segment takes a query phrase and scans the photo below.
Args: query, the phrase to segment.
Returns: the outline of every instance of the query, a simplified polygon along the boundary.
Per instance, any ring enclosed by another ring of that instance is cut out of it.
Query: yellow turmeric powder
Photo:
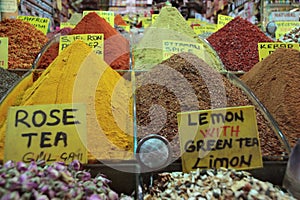
[[[52,104],[77,103],[86,103],[87,113],[87,146],[89,154],[89,160],[98,159],[129,159],[133,158],[133,144],[131,102],[131,87],[129,82],[122,77],[94,53],[91,48],[81,41],[75,41],[58,56],[31,87],[27,89],[22,97],[21,105]],[[1,138],[0,145],[1,150],[0,155],[3,160],[3,148],[4,138]],[[1,134],[5,133],[5,125],[0,130]]]

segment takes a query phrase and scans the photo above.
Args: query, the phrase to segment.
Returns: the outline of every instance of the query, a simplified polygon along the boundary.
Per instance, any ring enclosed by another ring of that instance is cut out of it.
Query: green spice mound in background
[[[199,38],[193,30],[186,22],[185,20],[177,9],[173,7],[163,7],[159,15],[153,24],[145,32],[144,37],[140,41],[134,48],[133,52],[134,60],[134,68],[137,70],[148,70],[155,66],[163,61],[163,40],[173,40],[185,42],[198,43],[203,44],[205,49],[204,58],[208,65],[212,67],[218,71],[224,70],[223,65],[221,61],[218,57],[216,53],[209,45],[209,44]]]

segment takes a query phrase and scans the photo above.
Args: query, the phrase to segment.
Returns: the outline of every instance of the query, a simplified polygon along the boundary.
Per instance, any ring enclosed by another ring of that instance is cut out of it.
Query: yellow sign
[[[159,15],[160,14],[152,14],[152,25],[154,23],[156,19]]]
[[[267,43],[269,42],[261,42],[263,43],[258,43],[259,61],[261,61],[267,57],[267,56],[271,54],[278,48],[290,48],[298,50],[300,50],[299,48],[299,44],[297,43],[289,43],[273,42]]]
[[[69,22],[61,22],[60,25],[60,29],[67,28],[73,28],[77,25],[76,24],[72,24]]]
[[[200,21],[199,19],[193,18],[188,18],[186,21],[189,26],[190,26],[194,24],[202,24],[200,25],[205,24],[208,22],[206,22]]]
[[[149,27],[152,23],[152,18],[146,18],[148,17],[142,19],[142,26],[145,28]]]
[[[222,167],[229,168],[233,168],[241,170],[248,169],[259,168],[263,166],[255,112],[255,108],[252,106],[245,106],[241,107],[237,107],[189,112],[178,113],[178,118],[180,146],[181,150],[182,166],[184,172],[188,172],[200,168],[218,168]]]
[[[194,32],[198,35],[209,34],[211,34],[217,31],[218,29],[217,25],[215,24],[207,24],[199,26],[194,26],[193,28]]]
[[[300,21],[278,21],[276,22],[275,23],[277,28],[276,29],[275,35],[276,39],[277,39],[281,38],[284,34],[288,33],[292,29],[296,27],[299,27],[300,25]]]
[[[125,30],[125,31],[130,32],[130,25],[118,25]]]
[[[222,28],[224,26],[229,22],[234,19],[233,17],[219,14],[218,17],[218,21],[217,26],[218,24],[218,29]]]
[[[17,18],[22,20],[25,21],[26,21],[33,25],[39,30],[43,32],[45,34],[47,34],[50,22],[50,19],[46,18],[37,17],[33,16],[18,16]]]
[[[102,34],[79,34],[75,35],[70,35],[60,36],[59,49],[59,53],[61,52],[67,47],[74,41],[77,40],[81,40],[84,42],[93,49],[95,53],[101,57],[103,60],[104,50],[103,44],[104,42],[104,35]]]
[[[197,43],[185,42],[173,40],[163,40],[163,58],[164,60],[167,59],[173,55],[182,52],[189,52],[194,54],[200,58],[201,58],[204,60],[205,60],[204,55],[204,48],[203,44]]]
[[[114,26],[114,12],[112,11],[100,11],[97,10],[93,11],[83,11],[83,17],[88,14],[88,13],[93,12],[97,13],[100,17],[104,18],[113,28]]]
[[[57,104],[55,105],[38,105],[30,106],[10,107],[8,115],[7,130],[5,139],[4,158],[4,162],[9,160],[22,161],[27,163],[33,160],[44,160],[49,163],[58,161],[62,161],[69,163],[74,160],[78,160],[83,163],[87,163],[86,136],[86,112],[84,104]]]
[[[2,38],[0,38],[0,67],[4,68],[5,69],[9,68],[8,67],[8,38],[6,37]]]

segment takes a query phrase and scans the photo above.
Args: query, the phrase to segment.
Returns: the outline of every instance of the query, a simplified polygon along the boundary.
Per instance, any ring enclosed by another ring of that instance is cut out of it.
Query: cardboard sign
[[[103,60],[104,50],[104,35],[102,34],[79,34],[77,35],[70,35],[60,36],[59,50],[59,54],[61,52],[73,42],[76,40],[81,40],[84,42],[93,49],[95,53],[101,57]]]
[[[130,25],[118,25],[125,30],[125,31],[130,32]]]
[[[152,25],[154,23],[156,19],[159,15],[160,14],[152,14]]]
[[[262,159],[256,119],[255,108],[252,106],[245,106],[241,107],[237,107],[189,112],[178,113],[179,136],[182,159],[182,167],[184,172],[188,172],[200,168],[218,168],[222,167],[239,169],[240,170],[258,168],[262,167]]]
[[[218,21],[217,26],[218,24],[218,29],[222,28],[224,26],[229,22],[234,19],[233,17],[224,15],[218,14]]]
[[[17,18],[22,20],[25,21],[26,21],[33,25],[39,30],[43,32],[45,34],[47,34],[50,22],[50,19],[48,18],[44,18],[32,16],[18,16]]]
[[[11,13],[16,12],[18,8],[17,4],[17,0],[1,0],[0,3],[0,13],[3,12],[7,12]]]
[[[276,39],[279,39],[280,38],[293,29],[293,28],[298,27],[300,26],[300,21],[286,21],[284,22],[275,22],[276,26],[277,26],[275,34]]]
[[[76,24],[72,24],[69,22],[61,22],[60,25],[60,29],[67,28],[73,28],[77,25]]]
[[[83,163],[87,163],[86,136],[86,112],[84,104],[56,104],[54,105],[38,105],[30,106],[10,107],[8,114],[7,131],[5,139],[4,158],[4,162],[9,160],[20,161],[27,163],[33,160],[44,160],[48,163],[59,161],[63,161],[69,163],[74,160],[78,160]]]
[[[269,42],[261,42],[263,43],[258,43],[259,59],[259,61],[262,61],[264,59],[269,55],[273,53],[277,48],[290,48],[298,50],[300,50],[299,45],[298,43],[289,43],[273,42],[267,43]]]
[[[8,67],[8,38],[6,37],[4,38],[0,38],[0,67],[4,68],[5,69],[9,68]]]
[[[163,40],[163,58],[164,60],[167,59],[173,55],[182,52],[189,52],[194,54],[200,58],[201,58],[204,60],[205,60],[204,53],[204,48],[203,44],[187,42],[178,41],[174,40]]]
[[[210,34],[211,34],[217,31],[218,29],[217,25],[215,24],[204,24],[206,25],[196,26],[193,27],[194,31],[197,35]]]
[[[100,17],[104,18],[113,28],[114,26],[114,12],[112,11],[100,11],[97,10],[93,11],[83,11],[83,17],[88,14],[88,13],[93,12],[97,13]]]

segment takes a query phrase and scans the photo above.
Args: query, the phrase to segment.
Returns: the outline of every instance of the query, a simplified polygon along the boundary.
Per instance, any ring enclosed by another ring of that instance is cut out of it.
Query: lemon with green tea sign
[[[241,107],[236,107],[186,112],[179,113],[177,114],[182,164],[183,171],[188,172],[200,168],[218,168],[222,167],[240,169],[240,170],[258,168],[262,168],[262,158],[257,126],[255,110],[254,106],[243,106]]]
[[[17,18],[28,22],[34,26],[39,30],[43,32],[45,34],[47,34],[50,23],[50,19],[49,18],[45,18],[33,16],[18,16]]]
[[[8,38],[6,37],[2,38],[0,38],[0,67],[4,68],[5,69],[9,68],[8,67]]]

